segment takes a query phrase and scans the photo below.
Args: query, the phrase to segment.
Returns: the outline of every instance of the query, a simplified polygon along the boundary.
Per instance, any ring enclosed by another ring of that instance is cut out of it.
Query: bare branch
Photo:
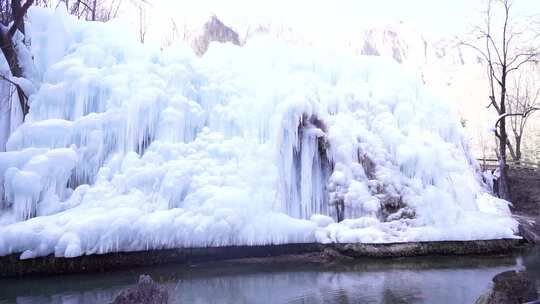
[[[508,69],[507,72],[508,73],[519,69],[523,64],[531,62],[534,62],[534,58],[539,56],[540,54],[539,52],[536,53],[528,54],[525,59],[520,62],[515,66]]]
[[[531,107],[524,112],[522,113],[506,113],[500,116],[496,122],[495,125],[496,128],[500,122],[507,117],[516,116],[527,117],[527,116],[535,111],[536,111],[540,110],[540,107]]]
[[[461,42],[458,44],[472,48],[476,51],[482,56],[484,60],[489,61],[489,58],[486,53],[476,46],[470,43],[466,42]]]

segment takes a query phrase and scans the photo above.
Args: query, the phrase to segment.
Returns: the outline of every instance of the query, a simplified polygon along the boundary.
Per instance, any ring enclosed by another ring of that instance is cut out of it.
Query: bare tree
[[[148,22],[147,17],[146,6],[144,2],[141,2],[137,4],[137,8],[139,13],[138,27],[139,25],[139,39],[142,44],[144,44],[148,28]]]
[[[166,31],[162,37],[161,47],[163,50],[163,48],[171,46],[177,39],[182,38],[185,41],[189,40],[187,39],[188,31],[187,26],[184,22],[183,35],[181,38],[180,36],[179,30],[176,22],[173,17],[169,20],[171,21],[170,26],[170,31]]]
[[[24,78],[26,74],[25,68],[20,60],[21,58],[20,54],[25,45],[25,32],[24,19],[27,11],[35,0],[26,0],[24,4],[19,0],[1,0],[0,5],[1,11],[0,16],[1,20],[0,31],[0,47],[8,65],[12,76],[18,78]],[[24,119],[29,110],[28,103],[28,98],[21,86],[17,83],[5,76],[1,76],[5,80],[7,80],[16,87],[17,94]],[[17,40],[16,33],[22,34],[22,44]]]
[[[84,19],[90,21],[107,21],[116,17],[117,17],[121,6],[124,0],[61,0],[62,3],[64,3],[69,13],[76,16],[80,19]]]
[[[527,123],[534,112],[540,109],[540,86],[539,71],[536,63],[523,66],[522,70],[518,71],[510,84],[508,92],[508,111],[510,118],[510,124],[514,139],[514,146],[508,141],[508,146],[512,157],[516,161],[522,160],[522,144],[523,136]]]
[[[494,133],[498,141],[498,151],[500,176],[498,182],[499,196],[504,199],[509,199],[507,152],[509,139],[506,127],[508,116],[528,116],[528,113],[511,113],[508,105],[509,85],[511,76],[524,65],[535,61],[540,54],[537,48],[529,47],[524,47],[528,32],[517,29],[518,25],[511,17],[512,0],[489,0],[485,14],[485,25],[476,30],[476,39],[472,42],[462,42],[462,44],[475,49],[486,65],[489,84],[489,101],[488,108],[493,108],[499,116],[494,127]],[[498,16],[494,17],[493,11],[497,9],[501,10],[500,25]]]
[[[53,2],[52,0],[34,0],[34,5],[40,7],[46,7],[44,8],[54,7]]]

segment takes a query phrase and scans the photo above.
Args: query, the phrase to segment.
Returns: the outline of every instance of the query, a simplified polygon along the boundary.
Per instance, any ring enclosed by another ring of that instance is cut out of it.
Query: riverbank
[[[293,256],[309,254],[302,259],[303,262],[326,262],[342,258],[359,258],[364,257],[387,258],[439,255],[467,255],[490,254],[504,254],[524,248],[527,244],[518,239],[500,239],[498,240],[425,242],[378,244],[318,244],[314,243],[256,246],[240,246],[170,249],[134,252],[122,252],[99,255],[90,255],[71,258],[59,258],[52,255],[31,259],[21,260],[19,254],[0,257],[0,277],[10,277],[30,275],[45,275],[96,272],[102,272],[111,270],[171,263],[184,264],[245,258],[265,258],[283,256]]]
[[[511,254],[435,256],[394,258],[316,259],[323,254],[311,253],[271,257],[249,258],[187,264],[170,264],[131,268],[113,271],[50,276],[30,276],[7,278],[0,278],[0,304],[19,303],[62,304],[75,303],[82,304],[109,303],[124,290],[134,288],[140,275],[148,274],[169,292],[169,304],[194,303],[211,303],[219,299],[224,303],[248,304],[253,303],[269,304],[318,303],[346,303],[345,298],[351,303],[436,303],[441,304],[472,303],[489,289],[493,277],[501,272],[536,267],[537,250],[533,248]]]

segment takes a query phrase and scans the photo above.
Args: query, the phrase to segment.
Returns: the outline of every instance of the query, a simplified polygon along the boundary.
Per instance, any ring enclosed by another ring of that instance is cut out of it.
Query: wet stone
[[[125,290],[120,293],[114,300],[111,304],[135,304],[133,303],[142,304],[164,304],[168,303],[168,294],[167,290],[156,283],[153,280],[149,275],[141,275],[137,284],[136,287]]]
[[[530,279],[527,274],[527,272],[519,272],[511,270],[513,271],[508,271],[497,274],[493,279],[493,288],[489,293],[479,298],[476,302],[476,304],[515,304],[535,302],[538,300],[538,294],[534,280]]]

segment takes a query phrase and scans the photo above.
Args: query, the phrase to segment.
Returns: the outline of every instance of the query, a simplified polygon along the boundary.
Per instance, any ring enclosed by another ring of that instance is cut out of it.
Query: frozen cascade
[[[283,137],[280,148],[279,169],[279,176],[283,177],[281,181],[280,199],[285,205],[283,209],[289,215],[298,218],[308,219],[315,214],[329,214],[328,197],[326,187],[331,167],[330,162],[326,155],[326,142],[323,123],[314,116],[302,115],[297,123],[297,126],[283,127]],[[294,129],[294,133],[289,131]]]
[[[0,157],[0,255],[20,253],[23,259],[50,254],[69,257],[98,253],[166,248],[313,242],[398,242],[428,240],[466,240],[516,237],[517,224],[511,217],[507,203],[488,194],[468,147],[468,140],[450,106],[426,92],[417,74],[403,71],[396,63],[384,58],[350,56],[312,48],[294,47],[262,35],[249,41],[244,47],[212,42],[203,58],[196,57],[188,46],[178,45],[162,50],[140,45],[120,21],[99,24],[79,21],[61,11],[33,8],[29,13],[29,29],[40,86],[30,97],[30,112],[23,124],[14,128]]]

